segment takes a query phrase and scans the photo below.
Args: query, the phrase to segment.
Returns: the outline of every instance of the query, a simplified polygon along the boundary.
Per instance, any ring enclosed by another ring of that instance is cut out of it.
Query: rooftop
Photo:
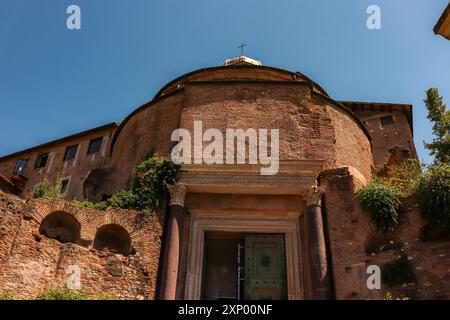
[[[244,56],[241,56],[230,59],[229,59],[224,62],[224,66],[234,65],[241,64],[246,64],[260,66],[262,65],[261,61],[257,60]]]
[[[115,122],[114,122],[84,131],[80,132],[58,139],[54,140],[23,150],[10,154],[4,156],[0,156],[0,161],[1,161],[22,155],[28,153],[32,152],[48,147],[69,141],[78,138],[95,133],[100,131],[118,128],[119,124]]]
[[[441,16],[438,22],[434,28],[435,35],[436,34],[438,34],[450,40],[450,2]]]

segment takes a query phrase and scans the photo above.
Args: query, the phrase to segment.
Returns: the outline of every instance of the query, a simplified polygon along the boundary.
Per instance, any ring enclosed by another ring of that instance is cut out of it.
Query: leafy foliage
[[[105,202],[108,207],[116,208],[121,209],[137,208],[138,207],[139,199],[139,195],[134,192],[134,190],[122,190],[115,194]]]
[[[413,159],[409,159],[397,165],[389,166],[384,166],[379,169],[373,177],[373,181],[378,184],[388,185],[395,188],[398,192],[398,195],[402,197],[407,197],[415,193],[420,178],[422,174],[421,165],[417,160]]]
[[[417,191],[417,196],[423,217],[428,221],[430,227],[436,238],[450,238],[450,165],[446,164],[430,166],[425,174],[421,178],[418,184]]]
[[[15,296],[14,293],[10,290],[5,290],[1,293],[0,294],[0,301],[5,300],[15,300]]]
[[[35,300],[110,300],[114,298],[108,295],[95,296],[91,294],[85,289],[77,289],[79,290],[70,289],[66,286],[63,287],[58,286],[51,288],[47,288],[38,294]]]
[[[393,231],[399,222],[399,214],[400,202],[398,199],[398,191],[394,188],[388,185],[376,183],[373,183],[357,192],[363,209],[368,212],[378,232],[379,231]]]
[[[165,197],[168,185],[175,183],[180,166],[162,157],[158,157],[154,155],[150,155],[136,167],[136,182],[133,191],[138,197],[138,201],[136,204],[136,209],[151,208],[158,208]]]
[[[406,283],[416,282],[416,276],[414,272],[413,268],[406,254],[402,254],[400,258],[392,262],[387,263],[382,267],[381,274],[382,282],[387,284],[390,286],[398,285]]]
[[[54,182],[51,182],[46,176],[43,180],[36,188],[33,194],[33,198],[49,197],[58,198],[64,198],[64,194],[62,191],[62,180],[59,173]]]
[[[105,202],[93,203],[89,201],[85,201],[73,200],[72,203],[78,206],[94,209],[99,210],[106,210],[107,208],[107,203]]]
[[[411,298],[404,296],[395,297],[391,294],[393,293],[387,292],[384,300],[411,300]]]
[[[144,214],[148,212],[147,209],[158,209],[165,198],[168,184],[175,184],[180,166],[173,163],[165,158],[150,154],[136,167],[136,178],[134,186],[131,190],[122,190],[115,194],[107,200],[96,204],[86,201],[74,201],[74,203],[81,206],[100,210],[104,210],[109,207],[121,209],[135,209]]]
[[[53,288],[49,288],[45,289],[37,295],[36,300],[91,300],[91,297],[87,291],[83,290],[72,290],[65,287],[55,287]]]
[[[424,143],[427,149],[431,150],[431,155],[435,155],[435,163],[439,163],[450,164],[450,113],[443,101],[443,99],[439,94],[438,88],[429,88],[426,93],[427,97],[424,101],[428,110],[428,118],[434,123],[433,128],[433,132],[436,138],[430,143]]]

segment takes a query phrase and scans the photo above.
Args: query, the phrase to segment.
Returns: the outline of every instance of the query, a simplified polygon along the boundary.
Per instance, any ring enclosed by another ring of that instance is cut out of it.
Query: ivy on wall
[[[137,165],[136,170],[135,182],[133,187],[129,190],[122,190],[115,194],[107,200],[99,203],[93,203],[85,201],[74,201],[75,204],[99,210],[104,210],[108,207],[122,209],[134,209],[139,211],[145,215],[149,210],[154,210],[158,209],[165,199],[167,191],[167,186],[176,182],[177,177],[180,167],[167,159],[153,154],[148,154],[143,161]]]
[[[377,230],[385,232],[394,230],[399,221],[399,214],[400,202],[398,198],[398,190],[389,185],[378,183],[373,183],[357,192],[363,209],[369,213],[371,219]]]

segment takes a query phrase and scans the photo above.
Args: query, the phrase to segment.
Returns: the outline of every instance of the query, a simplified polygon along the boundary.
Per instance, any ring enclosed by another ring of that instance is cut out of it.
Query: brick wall
[[[0,292],[7,289],[12,291],[19,298],[31,299],[45,288],[64,283],[68,278],[68,266],[74,265],[79,267],[81,272],[81,286],[94,295],[110,295],[120,299],[154,299],[160,250],[160,237],[162,233],[161,215],[153,212],[145,222],[139,222],[136,211],[110,210],[105,212],[76,207],[65,201],[50,199],[43,199],[26,202],[10,195],[0,193]],[[74,216],[81,223],[81,244],[63,243],[40,234],[38,229],[41,222],[50,212],[63,211]],[[100,227],[109,224],[117,224],[129,231],[133,252],[127,256],[106,251],[95,250],[92,246],[96,232]]]
[[[366,253],[365,247],[367,242],[374,233],[374,229],[371,225],[367,214],[361,209],[358,198],[354,191],[361,187],[359,180],[354,178],[346,167],[325,172],[321,177],[321,185],[326,189],[324,209],[328,226],[327,232],[329,236],[335,294],[337,299],[383,299],[386,293],[390,292],[396,297],[402,295],[418,299],[450,299],[450,242],[431,243],[420,241],[420,231],[424,224],[420,216],[420,211],[414,198],[403,201],[403,222],[393,236],[399,245],[390,250],[386,250],[380,253]],[[408,283],[392,287],[382,284],[381,290],[368,290],[366,284],[368,276],[366,270],[368,265],[377,265],[381,267],[386,263],[397,259],[403,253],[407,254],[417,277],[417,284]]]

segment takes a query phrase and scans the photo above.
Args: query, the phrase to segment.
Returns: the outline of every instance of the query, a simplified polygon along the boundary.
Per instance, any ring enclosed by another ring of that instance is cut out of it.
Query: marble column
[[[323,190],[318,187],[312,187],[307,194],[307,223],[308,229],[309,249],[313,290],[312,299],[323,300],[330,298],[329,272],[328,268],[326,246],[324,233],[321,203],[321,198],[324,192]]]
[[[160,296],[162,300],[175,300],[176,296],[176,290],[180,256],[181,243],[183,232],[184,218],[185,212],[184,207],[184,203],[186,192],[186,186],[177,184],[168,187],[170,194],[170,201],[167,232],[165,242],[165,251],[163,263],[161,283],[161,292]]]

